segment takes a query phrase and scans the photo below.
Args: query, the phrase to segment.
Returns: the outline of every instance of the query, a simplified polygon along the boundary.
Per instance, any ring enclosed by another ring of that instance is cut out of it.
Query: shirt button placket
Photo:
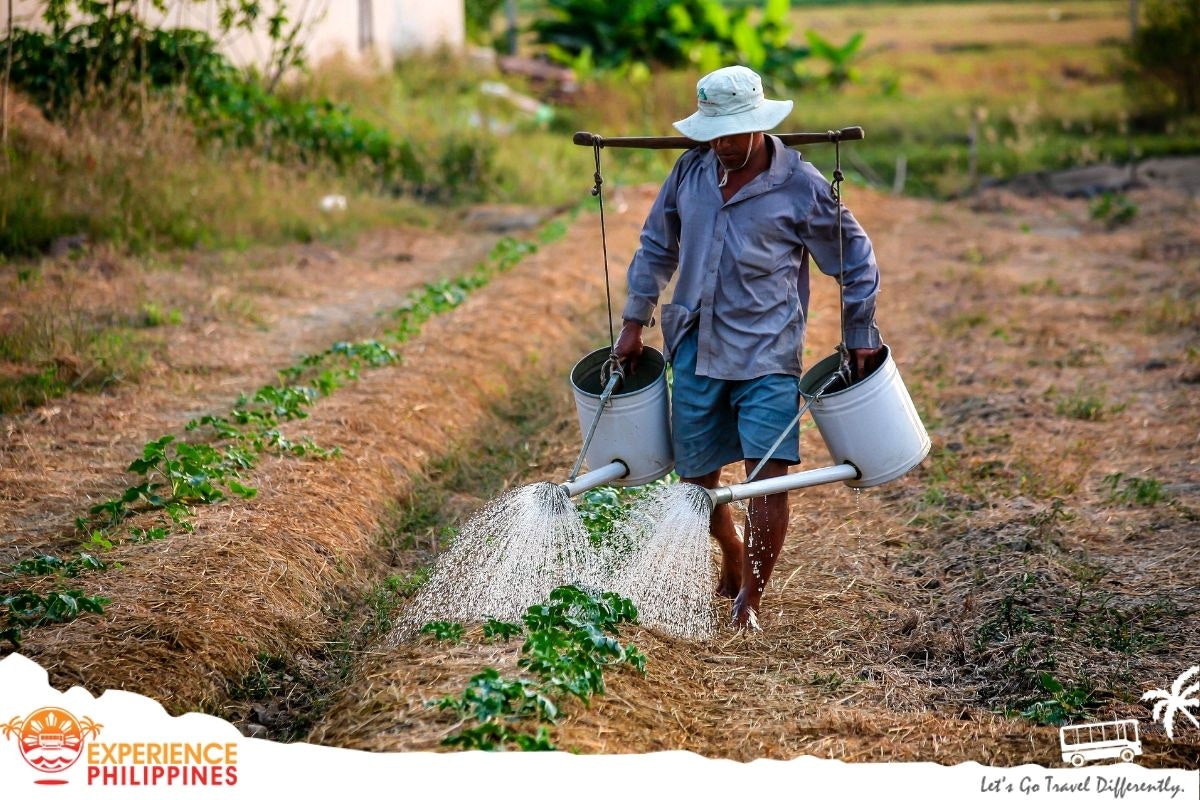
[[[704,282],[700,322],[697,351],[697,368],[705,374],[711,374],[712,338],[712,319],[717,269],[723,255],[723,245],[726,227],[729,221],[724,207],[718,209],[712,245],[709,249],[709,257]]]

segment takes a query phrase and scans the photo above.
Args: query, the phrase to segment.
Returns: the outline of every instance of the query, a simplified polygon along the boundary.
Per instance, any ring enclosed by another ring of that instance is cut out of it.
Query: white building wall
[[[288,9],[293,18],[302,14],[308,23],[302,36],[306,60],[314,64],[337,53],[387,64],[396,56],[445,47],[461,49],[465,39],[464,0],[288,0]],[[271,42],[264,32],[233,31],[221,38],[221,50],[239,66],[254,65],[266,68],[272,51]],[[217,0],[169,0],[165,22],[172,27],[198,28],[218,37]],[[13,24],[26,27],[42,28],[40,17],[44,3],[37,0],[14,0]],[[147,21],[154,25],[164,21],[164,17],[146,1],[142,6]],[[0,39],[7,24],[7,3],[0,3]],[[266,10],[274,4],[264,3]]]
[[[463,47],[465,39],[465,13],[464,0],[393,0],[396,16],[391,43],[394,52],[400,55],[446,47],[457,50]]]

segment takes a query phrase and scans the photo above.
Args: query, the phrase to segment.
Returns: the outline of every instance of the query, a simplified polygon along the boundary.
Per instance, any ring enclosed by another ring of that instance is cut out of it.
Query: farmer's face
[[[745,161],[750,150],[754,146],[756,133],[743,133],[714,138],[709,144],[723,165],[737,167]]]

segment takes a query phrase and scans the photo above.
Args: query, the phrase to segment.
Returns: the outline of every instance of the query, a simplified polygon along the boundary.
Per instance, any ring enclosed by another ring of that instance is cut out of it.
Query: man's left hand
[[[883,347],[873,348],[853,348],[849,350],[852,381],[859,381],[866,377],[878,367],[883,359]]]

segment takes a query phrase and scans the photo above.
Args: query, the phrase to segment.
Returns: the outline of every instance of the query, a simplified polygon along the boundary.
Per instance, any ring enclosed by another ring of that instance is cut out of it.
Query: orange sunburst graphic
[[[56,707],[44,707],[36,710],[23,720],[19,716],[0,726],[6,739],[15,734],[22,756],[29,765],[42,772],[49,773],[59,773],[71,767],[81,756],[85,739],[90,735],[93,739],[102,727],[86,716],[80,719],[64,709]]]

